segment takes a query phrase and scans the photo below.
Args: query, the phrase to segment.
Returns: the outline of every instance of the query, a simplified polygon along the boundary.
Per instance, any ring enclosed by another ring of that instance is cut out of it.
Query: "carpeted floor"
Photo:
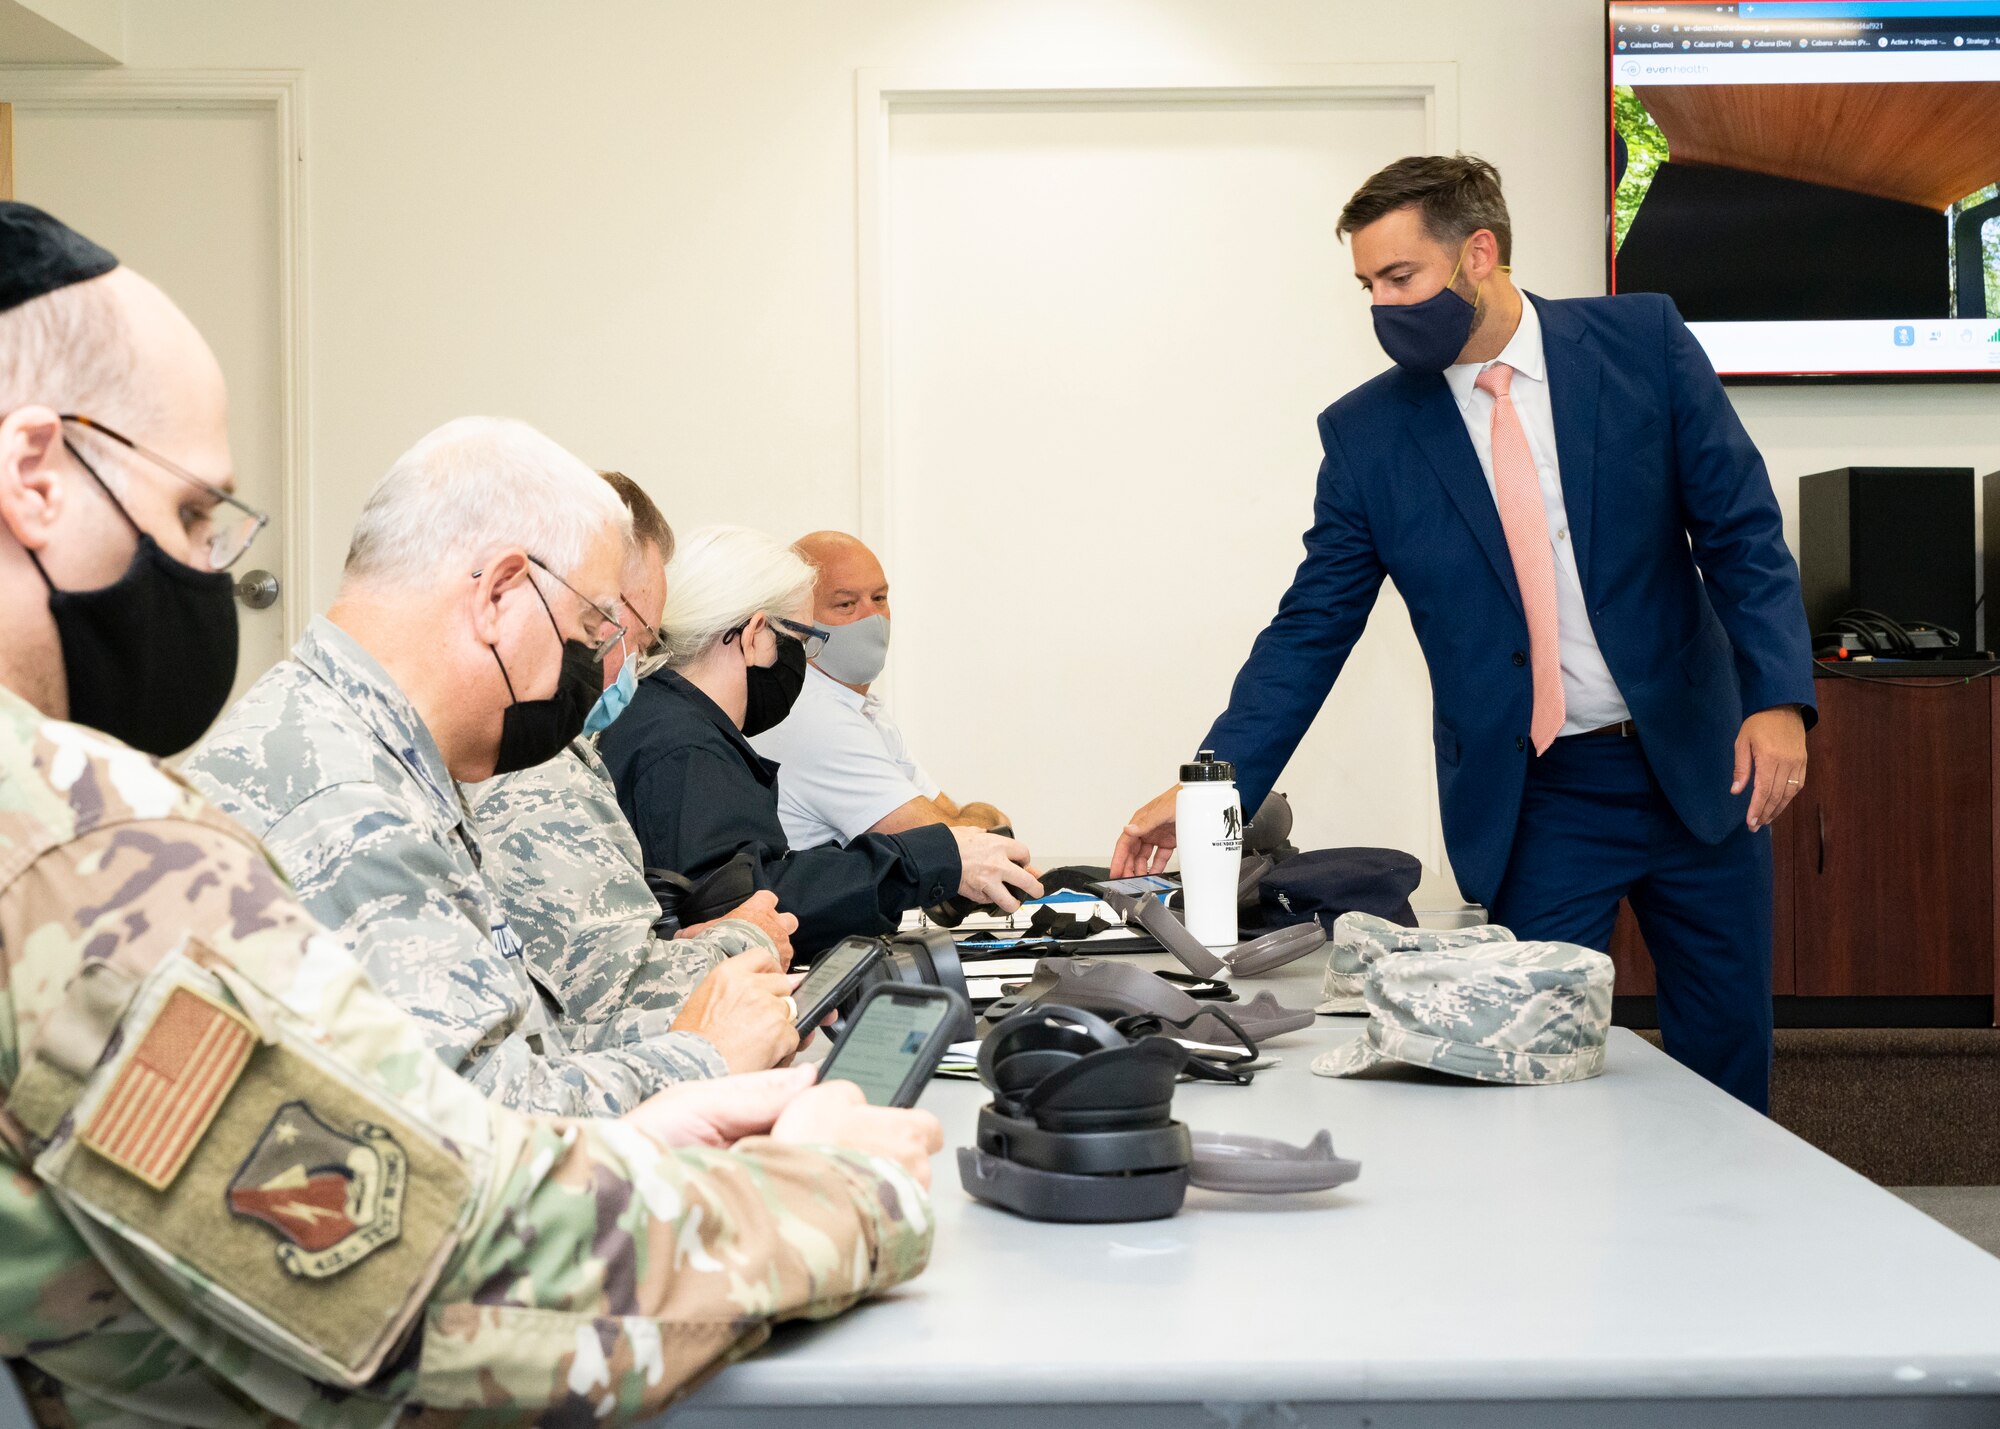
[[[1896,1195],[1991,1254],[2000,1255],[2000,1187],[1928,1186],[1888,1187]]]

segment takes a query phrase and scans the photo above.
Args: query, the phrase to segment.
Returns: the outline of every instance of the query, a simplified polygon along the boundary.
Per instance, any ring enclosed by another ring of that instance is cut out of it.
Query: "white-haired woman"
[[[796,552],[761,532],[732,525],[699,530],[681,543],[667,569],[667,598],[661,621],[666,663],[642,679],[628,709],[601,736],[599,750],[616,782],[621,806],[639,836],[646,864],[699,878],[744,852],[756,861],[759,887],[775,890],[781,907],[799,919],[793,947],[807,957],[849,934],[877,934],[894,929],[905,910],[958,895],[1012,909],[1020,893],[1039,894],[1023,845],[980,829],[934,826],[793,852],[787,842],[777,813],[776,766],[758,756],[745,737],[782,720],[802,685],[808,643],[825,635],[808,624],[814,571]]]

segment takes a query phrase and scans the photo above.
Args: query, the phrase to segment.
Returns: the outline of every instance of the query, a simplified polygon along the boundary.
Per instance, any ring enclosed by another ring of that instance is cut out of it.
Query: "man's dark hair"
[[[1335,233],[1343,238],[1396,210],[1417,206],[1425,232],[1436,241],[1456,250],[1477,230],[1488,229],[1496,236],[1501,265],[1511,263],[1511,229],[1499,173],[1493,165],[1479,158],[1462,154],[1406,157],[1392,163],[1369,178],[1352,196],[1339,215]]]
[[[675,542],[671,528],[656,504],[636,482],[621,472],[601,470],[600,475],[614,490],[631,514],[635,543],[643,547],[648,545],[658,548],[663,563],[673,557]]]

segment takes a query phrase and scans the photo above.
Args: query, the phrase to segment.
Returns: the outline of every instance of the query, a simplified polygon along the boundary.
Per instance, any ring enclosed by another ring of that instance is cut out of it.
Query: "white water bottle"
[[[1238,943],[1237,905],[1242,843],[1242,816],[1232,763],[1215,760],[1212,751],[1201,750],[1195,763],[1182,765],[1176,803],[1176,829],[1186,926],[1198,941],[1213,949],[1229,949]]]

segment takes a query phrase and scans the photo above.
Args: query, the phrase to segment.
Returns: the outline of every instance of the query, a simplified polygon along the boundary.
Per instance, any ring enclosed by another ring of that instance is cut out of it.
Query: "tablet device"
[[[913,1106],[950,1045],[951,1031],[968,1006],[955,991],[934,986],[882,983],[871,988],[847,1022],[846,1031],[821,1065],[820,1081],[843,1080],[858,1084],[870,1105],[905,1108]]]
[[[792,996],[798,1012],[795,1027],[803,1039],[861,985],[869,972],[886,955],[886,946],[879,939],[853,936],[844,939],[819,957]]]

